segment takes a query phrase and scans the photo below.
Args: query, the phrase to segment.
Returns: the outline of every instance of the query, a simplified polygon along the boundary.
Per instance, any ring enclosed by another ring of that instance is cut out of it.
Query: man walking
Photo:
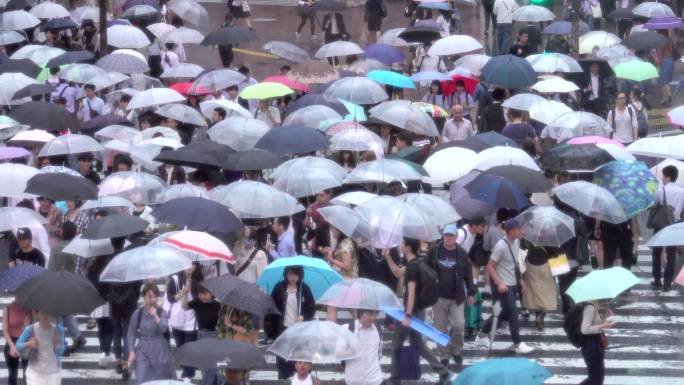
[[[496,35],[498,47],[498,55],[504,55],[509,53],[511,43],[510,41],[512,29],[512,16],[515,10],[516,10],[520,7],[515,0],[496,0],[494,4],[493,11],[494,15],[496,15]]]
[[[676,222],[681,219],[684,206],[684,189],[676,184],[678,177],[678,169],[672,165],[668,165],[662,169],[662,184],[655,195],[658,203],[670,206],[673,212],[673,217]],[[661,268],[663,247],[654,247],[652,250],[652,268],[653,280],[651,283],[652,288],[657,289],[661,289],[665,292],[671,290],[671,286],[675,273],[676,251],[677,247],[665,247],[665,256],[666,262],[663,277],[665,281],[661,281],[662,267]],[[660,228],[654,229],[654,233],[660,230]]]

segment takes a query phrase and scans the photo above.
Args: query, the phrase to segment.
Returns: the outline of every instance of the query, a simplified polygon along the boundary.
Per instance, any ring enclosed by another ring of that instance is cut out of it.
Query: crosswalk
[[[684,384],[684,311],[684,301],[677,290],[666,293],[651,291],[649,284],[651,274],[649,250],[640,248],[638,265],[632,269],[641,281],[632,291],[637,301],[614,308],[616,326],[607,333],[611,346],[606,354],[606,385],[680,385]],[[568,343],[562,327],[562,316],[556,312],[547,315],[545,332],[537,332],[532,320],[521,322],[521,334],[524,341],[537,349],[530,357],[549,369],[554,375],[546,384],[578,384],[586,376],[585,365],[578,350]],[[63,359],[63,385],[104,385],[123,383],[112,367],[105,369],[98,367],[99,355],[96,331],[86,330],[86,318],[80,318],[80,327],[87,340],[87,345],[81,351]],[[277,379],[274,355],[266,354],[268,368],[251,372],[251,384],[274,384]],[[343,384],[343,372],[338,364],[315,365],[316,375],[326,384]],[[490,357],[505,357],[514,354],[507,348],[512,344],[508,330],[499,330]],[[467,341],[464,350],[464,367],[488,358],[486,351],[476,346],[473,341]],[[383,355],[381,361],[383,372],[388,376],[390,365],[391,332],[383,332]],[[421,384],[435,383],[438,378],[425,361],[420,361],[423,375],[420,381],[410,383]],[[4,383],[7,376],[6,364],[3,360],[0,364],[0,383]],[[1,297],[0,304],[3,308],[9,301],[10,297]],[[436,344],[428,342],[429,346],[434,349]],[[485,314],[490,311],[486,303]],[[341,314],[341,323],[346,318]]]

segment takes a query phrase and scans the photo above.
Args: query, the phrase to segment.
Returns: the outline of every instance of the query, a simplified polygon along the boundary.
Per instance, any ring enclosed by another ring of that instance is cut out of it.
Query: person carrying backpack
[[[581,352],[587,367],[588,377],[579,385],[603,385],[605,374],[605,349],[608,341],[605,337],[604,330],[613,327],[614,322],[602,318],[599,312],[599,304],[595,301],[592,302],[576,304],[567,315],[563,326],[567,336],[571,343],[576,347],[581,348]],[[608,316],[612,315],[608,312]]]
[[[629,105],[633,110],[636,114],[638,133],[638,138],[643,138],[647,136],[649,128],[648,125],[648,108],[647,101],[643,97],[643,93],[638,89],[632,89],[629,95],[630,103]]]
[[[429,350],[422,335],[411,329],[412,316],[424,321],[425,315],[425,309],[437,302],[438,295],[437,284],[437,274],[423,261],[416,258],[420,248],[420,240],[404,238],[401,248],[406,261],[403,267],[398,267],[391,258],[388,249],[383,250],[383,255],[391,270],[397,277],[404,276],[404,296],[405,318],[398,323],[392,339],[392,350],[391,373],[388,384],[393,385],[401,385],[400,366],[407,364],[400,359],[400,351],[406,339],[410,338],[411,347],[417,350],[418,355],[423,358],[429,363],[433,370],[439,373],[441,383],[446,383],[450,376],[448,368],[442,364],[433,352]]]
[[[638,139],[638,128],[637,115],[631,106],[627,105],[626,95],[623,91],[617,94],[614,108],[608,112],[607,121],[612,129],[612,138],[626,145]]]

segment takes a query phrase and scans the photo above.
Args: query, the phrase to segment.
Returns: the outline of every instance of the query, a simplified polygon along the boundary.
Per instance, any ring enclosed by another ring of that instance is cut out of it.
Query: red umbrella
[[[270,76],[262,80],[265,82],[273,82],[282,84],[296,91],[309,92],[309,87],[305,84],[296,81],[285,76]]]
[[[187,97],[189,93],[189,89],[191,88],[192,84],[191,82],[178,82],[180,83],[175,83],[168,88],[170,88],[176,91],[182,95]],[[198,87],[197,90],[199,92],[193,93],[196,94],[201,95],[210,93],[209,90],[202,87]]]
[[[465,91],[471,95],[473,95],[476,88],[479,83],[479,80],[469,77],[458,74],[453,74],[455,75],[450,75],[453,80],[451,81],[441,81],[441,87],[444,95],[450,95],[455,92],[456,88],[456,81],[462,80],[464,84]]]

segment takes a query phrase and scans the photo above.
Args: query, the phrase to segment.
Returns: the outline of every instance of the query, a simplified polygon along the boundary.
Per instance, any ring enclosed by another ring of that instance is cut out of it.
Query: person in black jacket
[[[343,17],[341,13],[337,12],[329,12],[323,17],[322,24],[322,28],[324,32],[324,43],[327,44],[335,41],[344,40],[349,40],[349,35],[346,29]]]
[[[387,9],[383,0],[368,0],[365,5],[364,14],[364,20],[367,24],[368,33],[367,40],[367,44],[375,44],[381,31],[382,19],[387,16]]]
[[[299,322],[312,320],[315,313],[315,302],[311,290],[307,284],[303,282],[304,276],[304,272],[302,266],[290,266],[285,268],[283,275],[284,279],[276,284],[271,293],[274,302],[281,315],[268,315],[264,326],[267,336],[274,339],[281,334],[289,327]],[[289,379],[294,373],[294,368],[293,363],[277,357],[278,379]]]
[[[482,133],[483,132],[493,131],[499,133],[501,133],[506,123],[502,103],[505,97],[505,92],[502,88],[497,88],[492,91],[492,103],[485,107],[483,111],[480,114],[479,128],[478,132]]]

